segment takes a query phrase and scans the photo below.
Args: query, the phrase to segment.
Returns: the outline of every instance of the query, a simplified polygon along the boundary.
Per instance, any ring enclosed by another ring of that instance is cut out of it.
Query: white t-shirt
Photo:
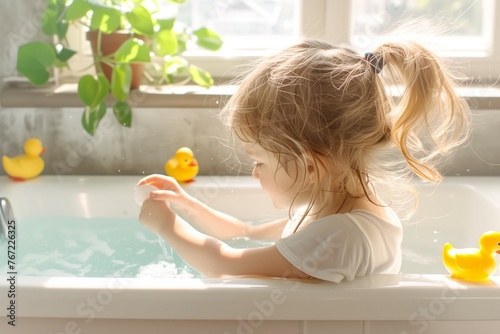
[[[338,283],[344,278],[349,281],[355,277],[373,273],[398,273],[401,265],[401,252],[402,230],[400,221],[396,214],[391,210],[389,220],[385,220],[365,210],[355,210],[349,213],[332,215],[316,220],[300,229],[295,233],[291,234],[296,223],[290,220],[284,230],[282,238],[276,242],[277,249],[293,265],[305,273],[317,278]]]

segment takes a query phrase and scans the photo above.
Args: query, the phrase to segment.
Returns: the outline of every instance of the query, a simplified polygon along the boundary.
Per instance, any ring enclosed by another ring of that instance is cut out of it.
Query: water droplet
[[[468,172],[471,170],[467,169],[467,173]]]

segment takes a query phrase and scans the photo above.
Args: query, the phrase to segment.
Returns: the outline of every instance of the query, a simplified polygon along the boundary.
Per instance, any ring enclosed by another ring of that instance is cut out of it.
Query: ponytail
[[[402,91],[399,96],[395,97],[389,116],[391,127],[391,138],[401,152],[404,158],[413,172],[424,180],[432,182],[440,182],[442,177],[436,166],[438,158],[446,155],[455,147],[464,142],[468,129],[468,106],[465,100],[454,91],[454,81],[438,58],[425,48],[415,43],[384,43],[373,52],[383,58],[385,75],[382,79],[387,87],[401,87]]]

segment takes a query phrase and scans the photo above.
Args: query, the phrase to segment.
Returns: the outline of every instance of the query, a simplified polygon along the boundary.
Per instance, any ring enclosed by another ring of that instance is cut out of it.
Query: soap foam
[[[160,262],[142,266],[138,271],[137,278],[195,278],[195,275],[190,272],[186,266],[183,266],[183,268],[177,268],[176,264],[168,262],[162,261],[158,261]]]

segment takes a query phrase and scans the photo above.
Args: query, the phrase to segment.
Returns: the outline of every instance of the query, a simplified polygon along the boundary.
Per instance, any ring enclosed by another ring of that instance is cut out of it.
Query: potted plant
[[[40,86],[46,84],[50,77],[50,71],[54,68],[68,67],[68,62],[77,52],[68,47],[66,36],[70,24],[79,24],[88,28],[87,38],[91,39],[96,75],[82,75],[78,82],[78,95],[85,106],[81,124],[90,135],[94,134],[107,109],[106,100],[109,93],[117,100],[112,110],[119,123],[127,127],[131,127],[132,113],[127,101],[131,89],[137,88],[141,74],[132,74],[132,67],[149,63],[155,63],[162,58],[163,64],[154,68],[160,69],[160,75],[165,83],[172,83],[176,74],[184,73],[199,86],[210,87],[214,82],[209,73],[194,65],[190,64],[181,56],[191,42],[195,42],[198,46],[215,51],[221,47],[222,41],[216,32],[204,27],[194,30],[188,27],[180,28],[175,18],[161,18],[161,0],[47,0],[46,8],[43,14],[41,27],[44,34],[50,36],[54,42],[50,43],[37,41],[21,45],[18,50],[17,67],[18,72],[25,76],[34,84]],[[108,40],[116,35],[121,40],[110,50],[104,50],[113,43]],[[163,0],[180,6],[186,0]]]

